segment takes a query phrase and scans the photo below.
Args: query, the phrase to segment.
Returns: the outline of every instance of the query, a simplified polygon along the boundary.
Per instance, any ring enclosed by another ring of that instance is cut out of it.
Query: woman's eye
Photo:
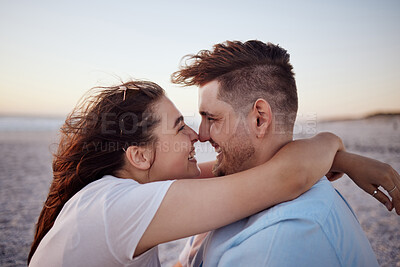
[[[185,127],[187,125],[185,125],[181,126],[178,130],[178,132],[182,131]]]

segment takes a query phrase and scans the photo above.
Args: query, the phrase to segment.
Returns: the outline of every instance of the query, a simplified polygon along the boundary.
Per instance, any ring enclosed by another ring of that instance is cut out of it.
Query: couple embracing
[[[71,113],[61,129],[61,140],[53,161],[53,181],[37,223],[35,237],[28,260],[30,266],[159,266],[157,244],[191,236],[176,266],[378,266],[375,255],[350,206],[329,182],[346,173],[360,187],[385,205],[400,214],[400,178],[398,173],[385,163],[346,152],[340,138],[330,133],[321,133],[312,138],[293,141],[293,129],[298,105],[296,85],[288,53],[278,46],[257,41],[237,42],[228,41],[190,56],[191,62],[172,75],[174,83],[199,86],[199,109],[202,119],[198,134],[185,124],[181,114],[157,84],[144,81],[132,81],[117,86],[99,88]],[[197,164],[193,144],[198,141],[210,142],[218,153],[216,161]],[[377,188],[381,185],[393,200]]]

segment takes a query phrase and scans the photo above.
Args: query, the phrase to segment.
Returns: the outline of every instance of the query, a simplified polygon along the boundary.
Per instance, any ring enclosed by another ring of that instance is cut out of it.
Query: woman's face
[[[158,138],[155,147],[153,163],[150,170],[149,176],[152,181],[189,178],[197,177],[200,173],[195,156],[194,143],[198,140],[198,135],[189,127],[185,124],[182,115],[171,101],[166,97],[162,97],[155,106],[155,111],[161,120],[158,126],[154,129],[153,133]]]

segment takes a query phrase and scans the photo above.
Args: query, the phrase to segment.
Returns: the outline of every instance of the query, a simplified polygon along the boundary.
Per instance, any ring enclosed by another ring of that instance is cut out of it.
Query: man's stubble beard
[[[255,153],[255,149],[252,143],[251,143],[245,130],[242,129],[233,135],[229,141],[224,144],[219,144],[222,150],[222,158],[221,162],[218,161],[213,168],[213,174],[216,176],[223,176],[243,171],[251,167],[248,163],[252,161],[252,158]]]

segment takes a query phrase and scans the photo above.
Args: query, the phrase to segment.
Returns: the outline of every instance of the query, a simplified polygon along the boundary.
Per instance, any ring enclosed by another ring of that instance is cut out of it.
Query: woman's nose
[[[189,127],[190,131],[190,139],[192,143],[193,144],[198,141],[199,136],[198,135],[193,129]]]

